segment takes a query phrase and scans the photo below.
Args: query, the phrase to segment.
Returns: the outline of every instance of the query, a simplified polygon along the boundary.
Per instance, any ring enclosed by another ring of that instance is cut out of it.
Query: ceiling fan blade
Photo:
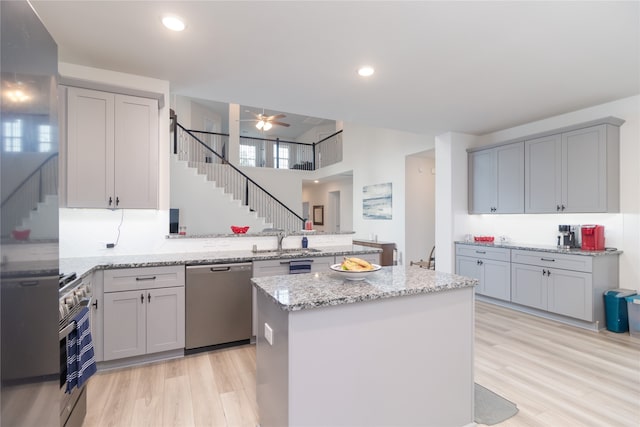
[[[271,121],[277,119],[283,118],[287,116],[286,115],[281,113],[279,114],[274,115],[264,118],[268,121]]]
[[[274,125],[278,125],[286,127],[289,127],[290,125],[290,124],[282,122],[276,121],[271,121],[269,122],[273,124]]]

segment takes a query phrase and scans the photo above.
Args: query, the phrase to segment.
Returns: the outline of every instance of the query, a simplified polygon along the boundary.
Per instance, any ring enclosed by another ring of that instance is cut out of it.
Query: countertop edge
[[[578,248],[570,249],[564,249],[548,246],[534,246],[522,245],[514,243],[477,242],[455,241],[454,244],[468,245],[486,247],[491,247],[507,249],[522,250],[544,252],[568,255],[588,256],[595,257],[599,256],[618,255],[622,254],[624,252],[615,248],[611,248],[607,250],[597,251],[582,250]]]

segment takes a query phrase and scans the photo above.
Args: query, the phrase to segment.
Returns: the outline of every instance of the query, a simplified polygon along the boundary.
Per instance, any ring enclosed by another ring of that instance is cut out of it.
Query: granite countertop
[[[381,249],[355,245],[345,245],[341,246],[334,246],[318,247],[319,252],[302,253],[294,252],[288,252],[278,253],[275,249],[271,251],[262,251],[255,253],[249,250],[239,251],[217,251],[132,255],[120,255],[99,257],[61,258],[59,262],[59,270],[65,273],[76,272],[78,278],[84,277],[96,270],[104,269],[127,268],[166,266],[186,264],[195,265],[247,262],[276,259],[302,259],[329,256],[340,256],[356,254],[381,253]]]
[[[294,311],[361,302],[410,295],[440,292],[458,288],[473,287],[478,283],[476,279],[415,267],[395,266],[382,268],[361,281],[354,281],[346,280],[337,273],[332,271],[314,273],[253,278],[252,281],[257,289],[271,298],[283,311]]]
[[[486,242],[478,242],[456,241],[455,244],[461,244],[478,246],[511,249],[537,251],[570,255],[593,256],[614,255],[618,255],[624,252],[615,248],[606,248],[606,250],[598,251],[593,251],[583,250],[579,248],[565,249],[560,249],[555,246],[509,243],[502,243],[496,242],[492,243]]]

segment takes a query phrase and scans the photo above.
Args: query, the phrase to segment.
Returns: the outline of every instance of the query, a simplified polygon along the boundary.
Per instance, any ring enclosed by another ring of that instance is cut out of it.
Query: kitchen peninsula
[[[262,427],[298,425],[318,426],[423,425],[463,426],[473,424],[473,367],[474,279],[415,267],[384,267],[362,281],[350,281],[333,272],[257,278],[251,279],[258,291],[257,390],[260,423]]]

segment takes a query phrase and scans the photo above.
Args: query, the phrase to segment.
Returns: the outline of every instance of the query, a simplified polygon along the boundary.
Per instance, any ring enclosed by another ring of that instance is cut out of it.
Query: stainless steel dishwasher
[[[186,303],[186,326],[185,346],[187,350],[239,341],[250,340],[252,332],[252,286],[250,281],[252,273],[252,263],[236,263],[234,264],[197,265],[187,265],[185,293]]]

